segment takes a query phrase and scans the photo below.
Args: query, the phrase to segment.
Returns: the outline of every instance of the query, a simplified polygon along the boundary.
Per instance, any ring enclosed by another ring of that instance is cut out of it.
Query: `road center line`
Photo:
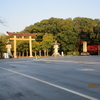
[[[60,89],[66,91],[80,96],[91,100],[99,100],[97,99],[92,97],[78,92],[68,89],[58,85],[54,84],[51,83],[37,78],[31,76],[21,73],[19,73],[19,72],[8,69],[0,67],[1,69],[6,70],[10,72],[16,73],[16,74],[24,76],[38,81],[49,85]]]

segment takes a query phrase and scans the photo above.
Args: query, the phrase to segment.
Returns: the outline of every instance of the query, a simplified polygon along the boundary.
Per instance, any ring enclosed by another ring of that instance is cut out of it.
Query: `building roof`
[[[36,36],[37,34],[38,33],[31,34],[27,34],[17,33],[7,32],[8,36],[9,35],[15,36],[13,35],[20,36]]]

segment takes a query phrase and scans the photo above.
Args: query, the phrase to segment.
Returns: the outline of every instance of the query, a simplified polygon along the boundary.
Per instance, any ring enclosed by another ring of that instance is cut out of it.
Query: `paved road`
[[[35,58],[27,58],[9,59],[0,59],[0,100],[100,100],[100,56],[70,56],[68,57],[41,57],[39,60],[35,60]]]

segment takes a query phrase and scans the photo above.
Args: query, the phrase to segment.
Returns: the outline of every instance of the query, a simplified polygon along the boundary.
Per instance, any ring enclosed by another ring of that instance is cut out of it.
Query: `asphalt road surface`
[[[100,100],[100,56],[68,56],[64,57],[39,57],[41,58],[37,60],[33,57],[34,58],[28,58],[8,59],[0,59],[0,100]]]

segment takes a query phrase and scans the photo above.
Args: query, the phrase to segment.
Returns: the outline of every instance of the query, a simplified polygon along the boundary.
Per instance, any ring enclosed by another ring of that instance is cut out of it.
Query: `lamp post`
[[[9,41],[4,44],[6,44],[7,52],[8,55],[11,59],[13,57],[11,53],[11,47],[12,49],[11,45],[12,43],[8,40]]]
[[[54,50],[54,54],[53,52],[52,56],[61,56],[58,51],[59,45],[61,44],[57,43],[57,42],[56,40],[54,44],[53,42],[54,48],[53,46]]]

